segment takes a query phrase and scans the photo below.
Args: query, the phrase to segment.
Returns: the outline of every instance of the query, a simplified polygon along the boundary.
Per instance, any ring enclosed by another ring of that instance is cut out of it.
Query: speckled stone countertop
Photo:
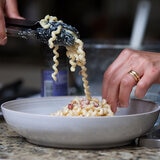
[[[69,160],[73,159],[78,160],[83,160],[87,159],[96,160],[145,160],[159,160],[160,158],[160,149],[151,149],[143,147],[137,147],[134,145],[132,145],[120,147],[109,149],[87,150],[81,150],[65,149],[49,148],[31,144],[27,142],[24,138],[20,136],[8,127],[3,118],[1,118],[0,121],[0,160],[53,160]]]

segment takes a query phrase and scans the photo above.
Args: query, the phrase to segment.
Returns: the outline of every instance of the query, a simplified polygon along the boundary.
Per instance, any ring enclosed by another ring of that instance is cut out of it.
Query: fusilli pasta
[[[88,100],[85,98],[80,99],[77,97],[74,99],[66,106],[61,110],[56,112],[50,115],[61,116],[79,116],[83,117],[98,116],[111,116],[113,115],[113,111],[112,113],[109,103],[108,105],[105,99],[104,99],[101,101],[100,102],[97,98],[93,98],[90,100]]]
[[[85,96],[86,97],[82,99],[78,98],[78,97],[71,101],[71,103],[66,106],[61,110],[57,112],[52,114],[52,115],[61,116],[109,116],[113,115],[113,113],[109,104],[107,104],[106,100],[102,99],[102,102],[97,99],[92,97],[91,96],[89,89],[89,84],[87,78],[88,77],[87,73],[86,62],[85,53],[83,49],[83,42],[75,36],[75,41],[74,45],[70,46],[66,46],[67,51],[66,52],[67,57],[69,58],[69,62],[71,66],[70,68],[71,72],[75,71],[78,65],[81,69],[80,74],[81,72],[83,84]],[[59,57],[59,53],[57,51],[59,47],[60,46],[53,44],[56,39],[57,35],[61,32],[62,27],[63,26],[59,25],[56,30],[51,32],[51,37],[48,41],[48,44],[51,49],[53,49],[54,56],[53,57],[54,64],[52,67],[54,71],[52,75],[52,76],[55,81],[57,80],[56,76],[58,72],[58,71],[57,67],[59,63],[57,59]],[[46,29],[50,27],[50,23],[48,22],[58,21],[56,17],[51,16],[47,15],[45,18],[40,21],[41,26],[45,29]]]

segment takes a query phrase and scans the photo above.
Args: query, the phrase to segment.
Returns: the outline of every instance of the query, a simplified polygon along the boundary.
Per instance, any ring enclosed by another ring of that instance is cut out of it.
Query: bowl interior
[[[51,113],[61,109],[65,106],[74,98],[76,97],[72,96],[65,96],[63,97],[54,97],[35,98],[31,98],[15,100],[6,102],[7,103],[2,104],[2,108],[6,110],[11,111],[26,113],[33,114],[41,114],[48,115]],[[158,109],[159,109],[158,105],[156,103],[146,100],[141,100],[133,98],[130,100],[130,104],[129,107],[125,108],[119,108],[115,115],[116,116],[125,115],[140,114],[144,114],[149,112],[153,112]],[[99,99],[101,98],[99,97],[98,97]]]

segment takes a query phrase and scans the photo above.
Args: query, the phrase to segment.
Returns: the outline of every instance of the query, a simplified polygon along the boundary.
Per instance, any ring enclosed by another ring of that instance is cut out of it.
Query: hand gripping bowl
[[[114,147],[128,144],[129,143],[136,138],[142,135],[151,129],[154,125],[158,117],[159,113],[159,106],[152,102],[143,100],[135,99],[131,99],[130,104],[128,108],[120,108],[114,116],[110,117],[61,117],[51,116],[50,114],[60,109],[70,102],[74,97],[70,96],[66,97],[54,97],[34,98],[20,99],[6,102],[1,106],[4,118],[10,127],[19,134],[26,138],[29,142],[43,146],[65,148],[103,148]]]

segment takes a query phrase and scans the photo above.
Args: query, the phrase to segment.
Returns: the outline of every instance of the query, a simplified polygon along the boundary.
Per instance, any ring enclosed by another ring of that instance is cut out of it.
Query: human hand
[[[102,87],[102,97],[106,99],[109,104],[111,105],[113,112],[116,112],[118,106],[121,107],[127,107],[129,102],[130,94],[132,90],[132,89],[136,84],[135,95],[138,98],[143,98],[143,97],[151,85],[156,83],[160,83],[160,53],[156,53],[143,51],[139,51],[128,49],[124,49],[117,58],[109,67],[105,72],[104,75]],[[140,79],[139,81],[135,79],[136,77],[128,73],[132,70],[135,71],[138,75]]]
[[[6,28],[5,25],[5,17],[13,18],[22,19],[23,19],[19,14],[17,4],[17,0],[0,0],[0,45],[5,45],[7,42]]]

